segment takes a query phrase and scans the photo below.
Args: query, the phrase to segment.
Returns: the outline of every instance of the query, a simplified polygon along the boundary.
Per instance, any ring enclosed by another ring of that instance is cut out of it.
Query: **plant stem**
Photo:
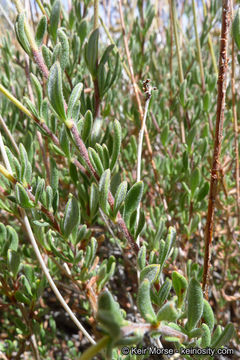
[[[203,92],[205,92],[205,83],[204,72],[202,58],[200,43],[198,34],[197,21],[196,8],[195,4],[195,0],[192,0],[193,13],[194,17],[194,23],[195,35],[197,50],[199,64],[200,70],[201,79],[202,87]]]
[[[240,194],[239,173],[239,156],[238,135],[238,126],[237,113],[236,100],[235,79],[235,64],[234,43],[234,39],[232,36],[232,60],[231,79],[232,101],[233,116],[234,130],[235,153],[235,167],[236,189],[236,205],[238,217],[238,224],[240,227]],[[232,14],[232,18],[233,16],[233,0],[232,2],[231,10]]]
[[[98,24],[99,12],[99,0],[94,0],[94,30],[98,28]]]
[[[175,0],[170,0],[171,4],[171,9],[173,25],[175,41],[176,45],[177,56],[178,62],[178,69],[180,84],[182,84],[184,80],[183,70],[182,65],[181,54],[180,50],[178,34],[177,21],[176,15]],[[182,143],[185,143],[185,133],[184,124],[182,120],[182,115],[180,119],[180,123],[181,135]]]
[[[151,97],[151,91],[152,89],[150,87],[149,93],[146,94],[146,97],[145,106],[143,119],[139,133],[138,141],[137,158],[137,181],[138,183],[141,179],[141,166],[142,154],[143,138],[146,122],[147,114]],[[137,215],[136,224],[138,224],[140,216],[140,202],[137,208]],[[139,237],[138,235],[136,242],[138,245],[139,247]]]
[[[217,75],[218,73],[218,71],[216,59],[213,47],[212,39],[210,34],[208,34],[208,43],[210,51],[211,56],[212,58],[214,70]],[[203,9],[204,13],[204,16],[207,17],[207,8],[205,2],[205,0],[202,0]]]
[[[208,208],[206,228],[205,233],[205,250],[204,259],[203,282],[202,287],[206,298],[208,298],[208,285],[209,277],[210,255],[210,247],[212,242],[215,204],[217,194],[218,176],[220,169],[220,158],[221,148],[225,106],[226,84],[226,76],[228,63],[227,56],[227,43],[230,24],[230,4],[229,0],[223,0],[222,11],[222,19],[221,34],[220,45],[219,64],[218,87],[217,107],[216,122],[214,149],[212,163]]]
[[[128,45],[128,41],[126,36],[126,32],[123,14],[121,0],[118,0],[119,4],[120,19],[121,23],[123,37],[125,49],[128,65],[130,70],[131,80],[133,86],[136,99],[139,112],[140,116],[141,124],[142,127],[143,117],[144,119],[144,114],[140,99],[138,86],[137,86],[133,70],[132,62]],[[153,157],[153,153],[150,141],[148,132],[146,126],[145,126],[144,130],[146,143],[149,155],[150,155],[151,163],[153,170],[155,181],[158,186],[159,190],[159,194],[160,194],[167,217],[170,222],[171,218],[168,211],[168,206],[158,179],[159,177]]]
[[[42,14],[47,16],[47,14],[41,1],[42,0],[36,0],[37,3],[42,13]]]

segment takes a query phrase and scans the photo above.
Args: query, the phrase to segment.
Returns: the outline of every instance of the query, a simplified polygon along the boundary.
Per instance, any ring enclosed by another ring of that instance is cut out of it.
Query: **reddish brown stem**
[[[212,163],[208,208],[206,228],[205,233],[205,250],[204,261],[203,282],[202,286],[206,299],[208,296],[209,269],[210,261],[210,248],[212,241],[213,234],[214,216],[215,203],[217,194],[218,176],[220,169],[220,158],[222,138],[225,104],[226,82],[226,78],[228,62],[227,55],[227,41],[230,24],[230,0],[223,0],[222,9],[222,21],[220,45],[219,68],[218,85],[217,109],[214,148]]]

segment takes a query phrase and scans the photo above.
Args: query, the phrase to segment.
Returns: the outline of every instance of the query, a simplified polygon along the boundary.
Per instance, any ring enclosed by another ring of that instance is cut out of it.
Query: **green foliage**
[[[239,230],[235,169],[237,131],[233,129],[234,111],[232,104],[231,84],[227,84],[221,162],[215,199],[213,252],[209,276],[209,300],[205,299],[202,287],[203,278],[204,234],[207,216],[217,104],[217,74],[214,67],[214,56],[219,57],[220,1],[211,1],[206,17],[199,6],[199,31],[201,54],[204,66],[203,83],[193,29],[191,2],[176,2],[177,27],[180,37],[180,55],[175,40],[172,17],[167,10],[167,1],[158,9],[155,1],[122,2],[126,35],[122,30],[118,9],[109,3],[110,19],[106,22],[104,9],[100,3],[99,15],[103,16],[101,27],[92,28],[97,15],[91,0],[73,0],[70,11],[62,1],[38,2],[43,8],[30,19],[27,10],[18,8],[18,16],[14,15],[15,33],[2,31],[0,51],[0,112],[4,122],[0,127],[4,145],[0,145],[1,155],[0,178],[0,291],[2,311],[2,333],[8,337],[4,344],[0,340],[0,351],[8,358],[23,357],[27,351],[30,357],[45,358],[128,360],[147,359],[148,355],[122,354],[122,346],[145,348],[147,340],[153,347],[156,338],[166,347],[177,349],[200,348],[221,348],[230,342],[230,348],[239,344],[239,339],[233,342],[237,302],[232,294],[230,310],[226,286],[234,293],[240,285],[237,271],[239,252],[237,241]],[[75,336],[80,329],[63,327],[71,321],[53,294],[33,244],[33,237],[48,269],[63,298],[96,343],[86,347],[85,337],[78,345]],[[239,8],[232,23],[232,35],[239,51]],[[149,77],[149,87],[156,86],[147,109],[142,84]],[[146,113],[146,126],[142,149],[138,146],[142,111]],[[236,91],[235,97],[236,109],[239,114],[239,95]],[[183,80],[179,80],[180,70],[179,55],[182,63]],[[131,53],[126,56],[125,40]],[[26,225],[26,218],[30,222],[31,232]],[[236,64],[236,87],[239,68]],[[135,92],[139,92],[141,108]],[[194,355],[185,359],[198,359]],[[200,359],[212,359],[204,355]],[[140,179],[138,171],[141,164]]]

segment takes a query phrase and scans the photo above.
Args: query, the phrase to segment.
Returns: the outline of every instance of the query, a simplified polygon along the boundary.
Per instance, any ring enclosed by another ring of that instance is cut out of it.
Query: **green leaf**
[[[202,324],[201,327],[202,333],[201,346],[202,348],[206,348],[210,346],[211,340],[211,332],[208,326],[206,325],[208,324]]]
[[[93,123],[93,119],[92,114],[90,110],[88,110],[84,116],[84,121],[82,133],[82,138],[85,143],[89,137],[90,133],[91,134]]]
[[[40,115],[41,117],[42,107],[43,96],[42,91],[42,87],[39,81],[35,75],[33,74],[31,74],[31,79],[33,83],[37,97],[38,103],[38,112]]]
[[[83,88],[83,84],[82,83],[78,83],[73,89],[69,98],[68,105],[67,116],[70,120],[72,117],[72,112],[74,107],[79,99]]]
[[[136,210],[141,200],[143,192],[143,182],[141,181],[136,183],[135,183],[128,192],[126,198],[125,197],[124,214],[124,218],[128,223],[129,221],[130,215],[132,214],[134,210]]]
[[[31,301],[30,300],[21,290],[17,290],[14,295],[16,300],[23,303],[27,305],[29,305]]]
[[[98,154],[93,148],[89,147],[88,151],[89,157],[90,160],[93,166],[99,175],[102,175],[104,171],[104,168],[100,158]]]
[[[108,291],[104,291],[99,295],[98,300],[98,306],[97,319],[104,327],[107,331],[111,338],[114,338],[114,340],[119,337],[121,329],[121,326],[126,322],[123,318],[119,305],[113,298],[110,292]]]
[[[49,24],[49,32],[53,38],[54,42],[56,42],[57,34],[57,30],[60,17],[61,3],[59,0],[56,0],[53,4],[51,11],[50,19]]]
[[[43,44],[42,49],[42,53],[46,66],[47,64],[47,66],[49,70],[52,64],[52,53],[50,49],[49,50],[47,46]]]
[[[85,58],[86,63],[89,70],[94,80],[96,78],[97,72],[98,51],[98,42],[99,34],[99,30],[97,27],[91,34],[88,42],[85,46],[84,52]]]
[[[115,217],[116,216],[119,210],[125,199],[127,191],[127,181],[123,181],[119,186],[117,190],[115,196],[114,207],[113,211]]]
[[[179,317],[179,313],[175,307],[175,303],[173,301],[169,301],[164,305],[162,307],[158,312],[157,315],[157,319],[159,322],[162,321],[174,321]]]
[[[75,197],[73,197],[70,193],[70,197],[65,208],[64,216],[62,225],[62,229],[64,237],[67,238],[71,233],[75,227],[76,226],[79,224],[80,220],[80,212],[78,202]]]
[[[50,161],[50,171],[51,169],[50,178],[50,184],[53,191],[53,196],[55,195],[58,189],[59,175],[58,169],[55,161],[51,156]]]
[[[18,250],[18,246],[19,242],[18,235],[16,231],[12,226],[8,225],[6,226],[7,234],[7,238],[8,238],[10,243],[9,248],[10,249],[14,251],[16,251]]]
[[[139,219],[136,230],[135,229],[135,233],[134,236],[137,237],[140,235],[143,230],[145,226],[145,216],[143,211],[141,210],[140,209],[140,214]]]
[[[47,28],[47,19],[45,15],[43,15],[40,20],[37,27],[35,38],[36,43],[39,48],[42,44],[43,38]]]
[[[15,25],[15,29],[18,41],[26,53],[29,55],[31,54],[31,50],[30,45],[25,32],[25,24],[24,26],[25,18],[24,14],[22,11],[17,17],[16,23]]]
[[[60,65],[63,72],[68,65],[69,63],[69,45],[68,38],[65,33],[62,29],[58,29],[57,31],[57,35],[60,41],[61,45],[61,46]]]
[[[16,198],[19,205],[23,208],[30,208],[34,207],[34,203],[29,199],[27,192],[23,186],[19,183],[17,183],[15,187],[16,194]]]
[[[212,309],[210,305],[206,299],[204,299],[203,302],[204,302],[203,313],[202,318],[203,316],[204,321],[208,326],[211,332],[212,332],[214,325],[214,314]]]
[[[197,187],[198,187],[200,180],[200,172],[198,168],[196,168],[193,172],[190,177],[190,186],[192,194],[194,194]]]
[[[44,179],[38,179],[37,186],[35,192],[35,204],[37,204],[40,197],[42,193],[45,186],[45,182]]]
[[[63,123],[60,133],[60,142],[61,148],[69,160],[71,156],[70,147],[70,143],[67,132],[66,126]]]
[[[147,322],[154,325],[157,323],[157,318],[155,313],[151,302],[150,291],[151,284],[149,280],[145,278],[141,283],[139,287],[137,298],[137,304],[141,315],[145,320]]]
[[[97,211],[98,207],[99,199],[98,188],[96,184],[94,183],[91,184],[90,193],[90,204],[89,202],[90,210],[90,217],[93,219]]]
[[[7,259],[8,265],[10,272],[12,272],[14,280],[16,277],[18,273],[20,266],[20,256],[19,252],[15,251],[11,249],[9,249],[7,255]]]
[[[60,65],[58,62],[51,67],[47,86],[47,89],[49,100],[53,108],[60,118],[65,121],[66,119],[66,115],[64,105],[64,100],[62,88],[62,75]]]
[[[108,212],[108,195],[110,187],[110,178],[111,174],[110,169],[108,169],[104,171],[100,179],[99,184],[99,202],[102,209],[107,215]]]
[[[114,44],[113,46],[112,44],[108,46],[105,50],[101,59],[99,63],[99,65],[103,65],[108,61],[109,55],[113,49],[114,48]]]
[[[144,268],[140,273],[140,281],[142,281],[146,279],[151,283],[154,283],[159,280],[158,279],[160,274],[160,265],[156,264],[151,264]]]
[[[196,326],[201,318],[203,311],[203,293],[200,285],[198,281],[194,278],[193,277],[190,281],[188,291],[188,303],[187,314],[188,320],[186,326],[186,330],[191,330],[196,327]]]
[[[203,200],[205,198],[209,191],[209,183],[207,182],[205,182],[203,186],[200,189],[197,196],[197,201],[199,202]]]
[[[172,281],[173,287],[175,291],[178,298],[178,307],[181,308],[186,295],[188,284],[188,283],[184,276],[175,271],[173,271],[172,276]]]
[[[120,125],[119,121],[115,120],[113,124],[113,129],[114,133],[113,140],[113,148],[112,152],[110,165],[110,169],[113,170],[120,152],[121,143],[122,139],[121,125]]]
[[[172,281],[168,278],[167,278],[162,285],[158,293],[158,300],[157,304],[160,306],[162,306],[167,299],[169,294],[172,287]]]
[[[234,40],[237,46],[238,50],[240,50],[240,8],[238,8],[235,15],[234,20],[232,24],[232,32]]]
[[[166,261],[170,254],[171,249],[176,236],[176,231],[173,227],[169,227],[168,231],[168,235],[164,245],[163,251],[160,252],[160,256],[159,260],[161,265],[161,269],[162,269]]]
[[[140,270],[143,270],[144,266],[145,268],[146,262],[146,247],[144,244],[140,249],[138,253],[137,259],[137,263]]]
[[[211,345],[212,348],[216,348],[217,349],[221,347],[222,346],[226,345],[231,339],[235,331],[234,326],[232,323],[228,323],[230,324],[227,324],[223,331],[218,337]]]

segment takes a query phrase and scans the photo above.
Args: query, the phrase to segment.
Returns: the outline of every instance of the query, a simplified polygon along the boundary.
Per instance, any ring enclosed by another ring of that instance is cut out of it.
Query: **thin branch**
[[[133,69],[132,62],[128,45],[128,41],[126,36],[126,32],[123,14],[121,0],[118,0],[119,4],[120,19],[121,23],[123,37],[125,49],[128,65],[130,70],[131,80],[133,86],[136,99],[140,116],[141,123],[141,127],[142,125],[144,114],[140,99],[138,88],[134,75]],[[145,135],[146,143],[149,155],[150,155],[151,163],[153,170],[155,181],[158,186],[159,190],[159,194],[160,194],[167,217],[170,222],[171,218],[168,211],[168,206],[158,179],[159,177],[153,157],[153,153],[150,141],[148,132],[146,127],[146,125],[144,129]]]
[[[151,97],[151,93],[152,89],[150,85],[149,86],[149,81],[145,81],[144,83],[146,98],[144,112],[143,120],[141,126],[139,133],[138,141],[137,158],[137,181],[138,183],[141,179],[141,166],[142,154],[143,140],[144,130],[145,132],[146,121],[149,105]],[[138,224],[140,216],[140,202],[137,208],[137,216],[136,223]],[[139,246],[139,237],[138,235],[136,242]]]
[[[218,87],[217,107],[216,122],[214,149],[212,163],[208,208],[206,228],[205,233],[205,250],[204,259],[203,282],[202,287],[207,299],[208,295],[209,267],[210,263],[210,248],[212,241],[213,234],[214,214],[215,204],[217,193],[217,189],[220,166],[220,158],[221,148],[225,106],[226,84],[226,78],[228,62],[227,57],[227,43],[230,24],[230,0],[223,0],[222,11],[222,23],[220,45],[219,64]]]
[[[232,36],[232,61],[231,78],[232,100],[233,117],[234,127],[234,131],[235,153],[235,170],[236,192],[236,205],[238,216],[238,225],[240,225],[240,190],[239,175],[240,177],[239,170],[239,156],[238,135],[238,126],[237,113],[236,100],[235,79],[235,64],[234,43],[234,39]],[[231,9],[232,15],[233,17],[233,0]]]
[[[177,20],[176,15],[175,0],[170,0],[171,4],[171,13],[172,15],[171,19],[173,22],[174,35],[175,39],[177,55],[178,63],[178,69],[180,84],[182,84],[184,80],[183,70],[182,65],[181,54],[179,42],[178,33]],[[185,143],[185,133],[184,124],[181,116],[180,120],[180,124],[181,134],[182,143]]]

